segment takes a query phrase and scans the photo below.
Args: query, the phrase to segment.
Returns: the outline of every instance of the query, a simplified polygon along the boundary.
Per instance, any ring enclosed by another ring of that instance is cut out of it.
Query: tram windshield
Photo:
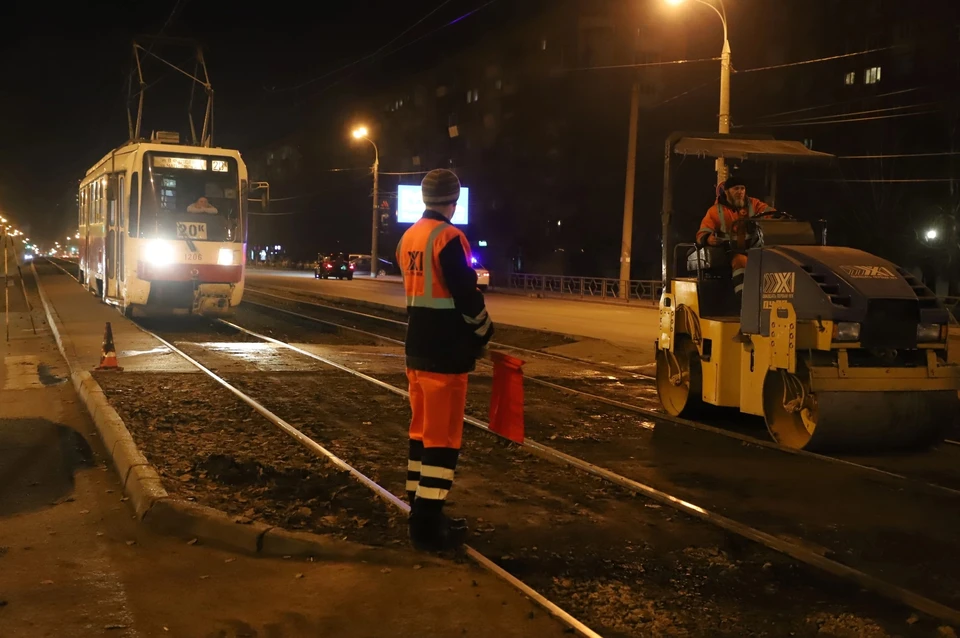
[[[144,175],[139,227],[141,236],[152,236],[167,239],[181,239],[219,241],[236,241],[241,236],[240,195],[237,161],[233,158],[220,156],[209,156],[154,152],[145,153],[143,171]]]

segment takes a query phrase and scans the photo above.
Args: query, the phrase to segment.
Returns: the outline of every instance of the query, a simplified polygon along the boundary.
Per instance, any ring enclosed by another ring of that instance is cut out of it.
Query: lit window
[[[813,150],[813,139],[809,138],[805,138],[803,143],[808,149]]]
[[[855,84],[856,78],[856,72],[850,72],[845,75],[844,80],[845,85],[851,85]]]
[[[473,94],[472,90],[468,90],[466,95],[466,99],[467,103],[472,103],[473,99]]]
[[[501,90],[502,88],[502,80],[498,79],[495,83],[495,86],[497,90]]]
[[[468,103],[473,103],[479,101],[479,93],[477,89],[468,90],[466,98]]]
[[[540,45],[541,50],[543,51],[547,50],[547,41],[546,39],[542,39]]]
[[[865,84],[874,84],[880,81],[881,77],[881,67],[873,67],[866,69],[864,74],[865,78],[864,80]]]

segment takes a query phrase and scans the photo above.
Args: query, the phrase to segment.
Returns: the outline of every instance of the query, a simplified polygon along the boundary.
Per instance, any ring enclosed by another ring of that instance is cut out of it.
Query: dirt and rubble
[[[960,581],[951,532],[960,522],[952,493],[926,490],[899,479],[745,444],[741,441],[670,424],[532,383],[525,383],[526,435],[560,450],[810,548],[827,556],[952,606],[960,602]],[[597,370],[580,369],[568,363],[538,361],[529,366],[539,378],[655,408],[656,396],[653,386],[641,380],[625,380]],[[893,465],[906,475],[935,480],[948,487],[959,478],[955,461],[960,449],[951,445],[927,455],[891,455],[858,460]],[[401,348],[382,348],[392,356],[377,357],[375,348],[358,358],[355,348],[325,348],[322,354],[398,387],[406,387]],[[478,367],[468,391],[468,414],[484,419],[489,410],[491,387],[490,368]],[[326,343],[326,333],[313,333],[309,322],[277,320],[275,315],[274,335],[281,340]],[[727,411],[717,411],[719,420],[742,433],[764,436],[762,418],[735,418]],[[250,311],[237,321],[270,321],[270,313]],[[890,510],[900,513],[891,519]]]
[[[776,554],[633,495],[600,480],[536,458],[483,432],[468,429],[449,509],[468,518],[472,527],[471,544],[606,636],[678,635],[833,636],[931,636],[937,627],[927,619],[909,624],[910,613],[825,577]],[[200,375],[132,374],[97,375],[100,382],[171,493],[231,512],[289,528],[336,534],[360,542],[382,545],[404,543],[405,521],[345,475],[313,457],[209,379]],[[401,496],[405,471],[407,407],[403,398],[384,392],[339,371],[321,373],[230,373],[229,379],[276,413]],[[204,359],[203,347],[183,345],[193,356]]]

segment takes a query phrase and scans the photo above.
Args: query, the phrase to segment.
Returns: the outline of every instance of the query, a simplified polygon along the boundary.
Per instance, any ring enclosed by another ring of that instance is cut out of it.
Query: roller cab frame
[[[724,248],[672,242],[674,161],[690,157],[765,163],[769,170],[786,163],[835,161],[831,154],[812,151],[800,143],[768,137],[677,132],[665,143],[662,236],[663,292],[659,303],[656,386],[663,410],[674,416],[695,417],[709,406],[724,407],[763,417],[772,438],[786,447],[820,451],[858,451],[917,448],[939,443],[960,407],[960,367],[947,359],[949,312],[928,288],[906,271],[884,259],[854,248],[822,245],[809,222],[786,218],[753,218],[759,242],[745,251],[748,258],[741,305],[734,294],[729,254]],[[775,188],[775,175],[767,180]]]

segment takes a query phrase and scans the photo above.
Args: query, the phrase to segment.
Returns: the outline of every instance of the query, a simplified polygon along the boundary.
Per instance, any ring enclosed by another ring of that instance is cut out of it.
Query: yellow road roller
[[[930,290],[909,273],[886,260],[858,249],[823,245],[810,223],[777,213],[748,220],[755,243],[744,251],[748,259],[740,302],[733,290],[730,248],[672,242],[674,162],[689,156],[780,164],[790,162],[830,162],[831,155],[810,150],[800,143],[765,137],[674,132],[666,141],[663,211],[663,289],[659,306],[656,381],[661,406],[670,415],[692,418],[709,406],[736,408],[744,414],[762,416],[773,440],[786,447],[805,450],[861,452],[884,449],[912,449],[938,444],[960,408],[960,366],[947,362],[949,312]]]

